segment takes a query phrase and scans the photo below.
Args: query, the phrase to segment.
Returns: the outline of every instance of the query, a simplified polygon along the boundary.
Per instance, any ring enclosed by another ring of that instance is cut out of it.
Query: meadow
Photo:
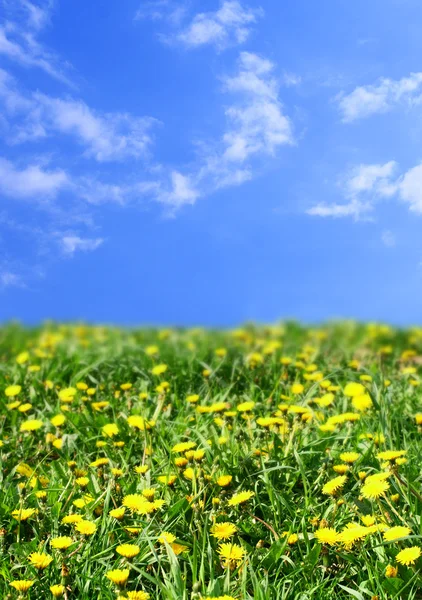
[[[397,330],[385,325],[333,322],[315,329],[291,322],[272,326],[247,325],[232,331],[196,329],[136,329],[48,323],[32,330],[13,323],[0,328],[0,443],[1,465],[0,510],[0,597],[9,599],[206,600],[422,599],[421,557],[422,359],[422,329]]]

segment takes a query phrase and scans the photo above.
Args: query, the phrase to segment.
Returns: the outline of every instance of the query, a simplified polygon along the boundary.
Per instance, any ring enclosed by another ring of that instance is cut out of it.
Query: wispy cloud
[[[70,181],[66,172],[60,169],[52,170],[48,170],[37,164],[32,164],[20,169],[11,162],[3,158],[0,158],[0,193],[6,196],[14,198],[54,198],[59,191],[69,186]]]
[[[420,102],[420,89],[422,86],[422,72],[417,72],[399,80],[394,80],[387,78],[381,78],[374,84],[356,87],[350,94],[341,93],[336,98],[342,117],[343,122],[347,123],[360,119],[365,118],[377,113],[384,113],[393,109],[397,105],[405,103],[410,105]]]
[[[346,176],[341,178],[340,183],[342,194],[346,199],[346,203],[320,203],[308,209],[306,214],[324,217],[353,217],[357,219],[372,211],[380,200],[387,199],[395,199],[408,205],[411,211],[422,215],[422,163],[411,168],[401,174],[397,173],[398,167],[396,161],[390,161],[384,164],[367,165],[363,164],[353,168]]]
[[[21,277],[18,273],[11,271],[6,267],[0,267],[0,290],[5,288],[16,287],[21,288],[26,287]]]
[[[136,117],[127,113],[106,113],[94,110],[81,100],[70,98],[55,98],[39,92],[26,95],[19,91],[15,81],[8,73],[0,69],[0,97],[3,101],[7,112],[11,118],[20,117],[19,123],[11,127],[8,138],[10,143],[17,144],[44,138],[56,134],[63,134],[71,136],[85,148],[84,154],[101,162],[124,159],[129,157],[138,158],[145,156],[152,141],[150,130],[158,121],[149,117]]]
[[[69,256],[73,256],[76,252],[80,251],[85,252],[89,251],[93,251],[100,247],[103,244],[104,240],[103,238],[94,238],[96,239],[83,238],[77,235],[67,234],[69,235],[61,235],[59,238],[59,242],[62,250],[65,254]]]
[[[389,230],[384,230],[386,231],[383,231],[381,236],[381,240],[385,247],[392,248],[396,246],[396,238],[394,234],[394,233]]]
[[[208,45],[213,45],[220,50],[230,46],[244,43],[250,35],[253,24],[264,14],[262,8],[254,9],[243,6],[239,0],[223,0],[218,10],[214,12],[205,12],[196,14],[187,26],[170,39],[181,43],[187,47],[192,48]]]
[[[32,67],[39,68],[52,77],[74,88],[74,86],[67,73],[69,65],[65,64],[52,52],[48,50],[38,41],[37,37],[45,26],[49,23],[53,3],[49,1],[39,4],[26,0],[16,0],[12,2],[3,1],[4,11],[4,18],[0,27],[0,55],[6,56],[9,60],[28,68]],[[9,15],[10,19],[6,20]]]
[[[156,21],[166,21],[175,26],[181,25],[180,24],[187,12],[187,5],[181,0],[144,0],[135,14],[135,20],[150,19]]]

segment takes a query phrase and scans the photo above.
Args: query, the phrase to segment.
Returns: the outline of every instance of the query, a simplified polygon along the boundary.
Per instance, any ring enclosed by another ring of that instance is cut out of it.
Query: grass
[[[48,324],[31,330],[11,324],[0,329],[0,449],[2,465],[0,495],[0,597],[37,600],[56,597],[81,600],[126,598],[196,600],[215,597],[242,599],[414,599],[422,597],[420,546],[422,501],[421,478],[421,381],[422,329],[394,330],[385,326],[344,322],[313,329],[292,323],[271,327],[249,325],[235,331],[126,329]],[[116,550],[124,543],[135,547],[136,556],[128,560]],[[10,584],[23,580],[33,581],[27,592],[17,590]],[[69,547],[58,551],[51,540],[67,536]],[[233,523],[226,531],[227,539],[217,537],[216,524]],[[401,564],[396,556],[406,548],[410,549],[408,564]],[[52,559],[43,569],[34,554],[46,555]],[[399,539],[390,540],[397,526],[405,527]],[[400,456],[381,454],[387,450],[403,451]],[[124,516],[111,512],[125,505]],[[66,522],[71,514],[83,524]],[[94,533],[83,533],[86,521]],[[328,482],[345,475],[337,486]]]

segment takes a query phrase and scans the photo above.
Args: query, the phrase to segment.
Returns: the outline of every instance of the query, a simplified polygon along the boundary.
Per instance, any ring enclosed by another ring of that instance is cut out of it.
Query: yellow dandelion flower
[[[118,426],[114,423],[107,423],[109,424],[105,424],[102,428],[103,435],[107,437],[112,437],[118,434],[119,432]]]
[[[116,569],[107,572],[106,577],[116,585],[120,587],[125,585],[129,577],[129,569]]]
[[[384,532],[383,536],[386,541],[394,541],[407,536],[411,534],[411,529],[405,526],[395,526],[388,529]]]
[[[177,444],[172,448],[172,452],[177,453],[183,453],[196,447],[197,444],[194,442],[182,442]]]
[[[83,535],[88,535],[86,536],[92,535],[94,534],[96,530],[96,526],[93,522],[85,520],[80,520],[82,521],[77,522],[75,526],[76,531],[77,531]]]
[[[234,494],[228,502],[229,507],[230,506],[234,506],[245,503],[255,495],[256,494],[252,491],[245,491]]]
[[[220,523],[216,523],[212,526],[211,531],[211,535],[218,539],[228,539],[234,535],[237,531],[237,527],[233,524],[228,522],[224,522]]]
[[[326,495],[333,495],[339,490],[344,487],[345,484],[347,480],[347,478],[344,474],[330,480],[324,485],[322,489],[322,493]]]
[[[34,580],[17,580],[10,582],[10,586],[11,586],[18,591],[24,593],[26,593],[29,589],[35,582]]]
[[[13,518],[19,521],[25,521],[29,518],[33,516],[35,514],[37,514],[37,510],[32,508],[26,509],[21,508],[23,509],[14,510],[11,514]]]
[[[393,578],[397,577],[398,572],[398,568],[388,564],[385,570],[385,576],[388,578]]]
[[[30,432],[35,431],[43,427],[43,421],[36,419],[32,419],[25,421],[21,424],[20,428],[20,432]]]
[[[52,538],[50,541],[50,545],[54,548],[60,550],[64,550],[70,547],[73,543],[73,541],[71,537],[67,536],[60,536],[62,537]]]
[[[128,600],[149,600],[150,596],[148,593],[141,591],[127,591],[126,594]]]
[[[225,487],[229,486],[233,478],[231,475],[220,475],[217,480],[217,484],[221,487]]]
[[[225,543],[220,545],[218,549],[218,553],[222,561],[223,567],[231,569],[236,567],[244,560],[245,554],[245,550],[240,546],[236,544]]]
[[[339,538],[338,532],[333,528],[328,527],[324,527],[319,529],[315,532],[315,536],[319,543],[323,544],[332,545],[338,542]]]
[[[125,507],[118,507],[120,508],[113,509],[109,511],[109,515],[114,518],[118,520],[120,520],[124,517],[125,513]]]
[[[116,551],[117,553],[126,558],[132,558],[139,554],[140,550],[140,549],[137,545],[131,544],[123,544],[118,546],[117,545]]]
[[[176,536],[169,532],[163,532],[158,538],[158,542],[162,544],[164,544],[167,542],[168,544],[172,544],[176,539]]]
[[[36,568],[42,570],[48,567],[49,565],[53,560],[53,558],[49,555],[45,553],[42,553],[34,552],[30,554],[28,558],[32,565]]]
[[[18,395],[21,392],[22,388],[20,385],[11,385],[6,387],[5,392],[6,397],[14,397]]]
[[[398,553],[396,557],[396,561],[403,565],[410,565],[415,563],[421,555],[421,549],[416,546],[406,548],[402,550]]]
[[[352,463],[358,460],[360,456],[360,454],[356,452],[345,452],[341,454],[340,453],[340,458],[343,462],[348,463]]]
[[[63,596],[65,591],[65,586],[61,584],[57,584],[50,586],[50,590],[53,596],[53,597],[58,598]]]
[[[367,499],[376,499],[381,496],[390,488],[390,484],[385,480],[376,480],[368,481],[368,477],[361,490],[362,496]]]

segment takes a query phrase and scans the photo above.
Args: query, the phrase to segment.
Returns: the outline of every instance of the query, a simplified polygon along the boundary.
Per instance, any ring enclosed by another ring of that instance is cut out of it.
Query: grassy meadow
[[[422,500],[421,477],[422,453],[422,329],[396,330],[384,325],[341,322],[310,329],[293,322],[269,327],[250,325],[231,331],[195,329],[132,329],[48,324],[32,330],[12,324],[0,328],[0,444],[1,466],[0,507],[0,595],[1,599],[136,600],[251,600],[422,599]]]

